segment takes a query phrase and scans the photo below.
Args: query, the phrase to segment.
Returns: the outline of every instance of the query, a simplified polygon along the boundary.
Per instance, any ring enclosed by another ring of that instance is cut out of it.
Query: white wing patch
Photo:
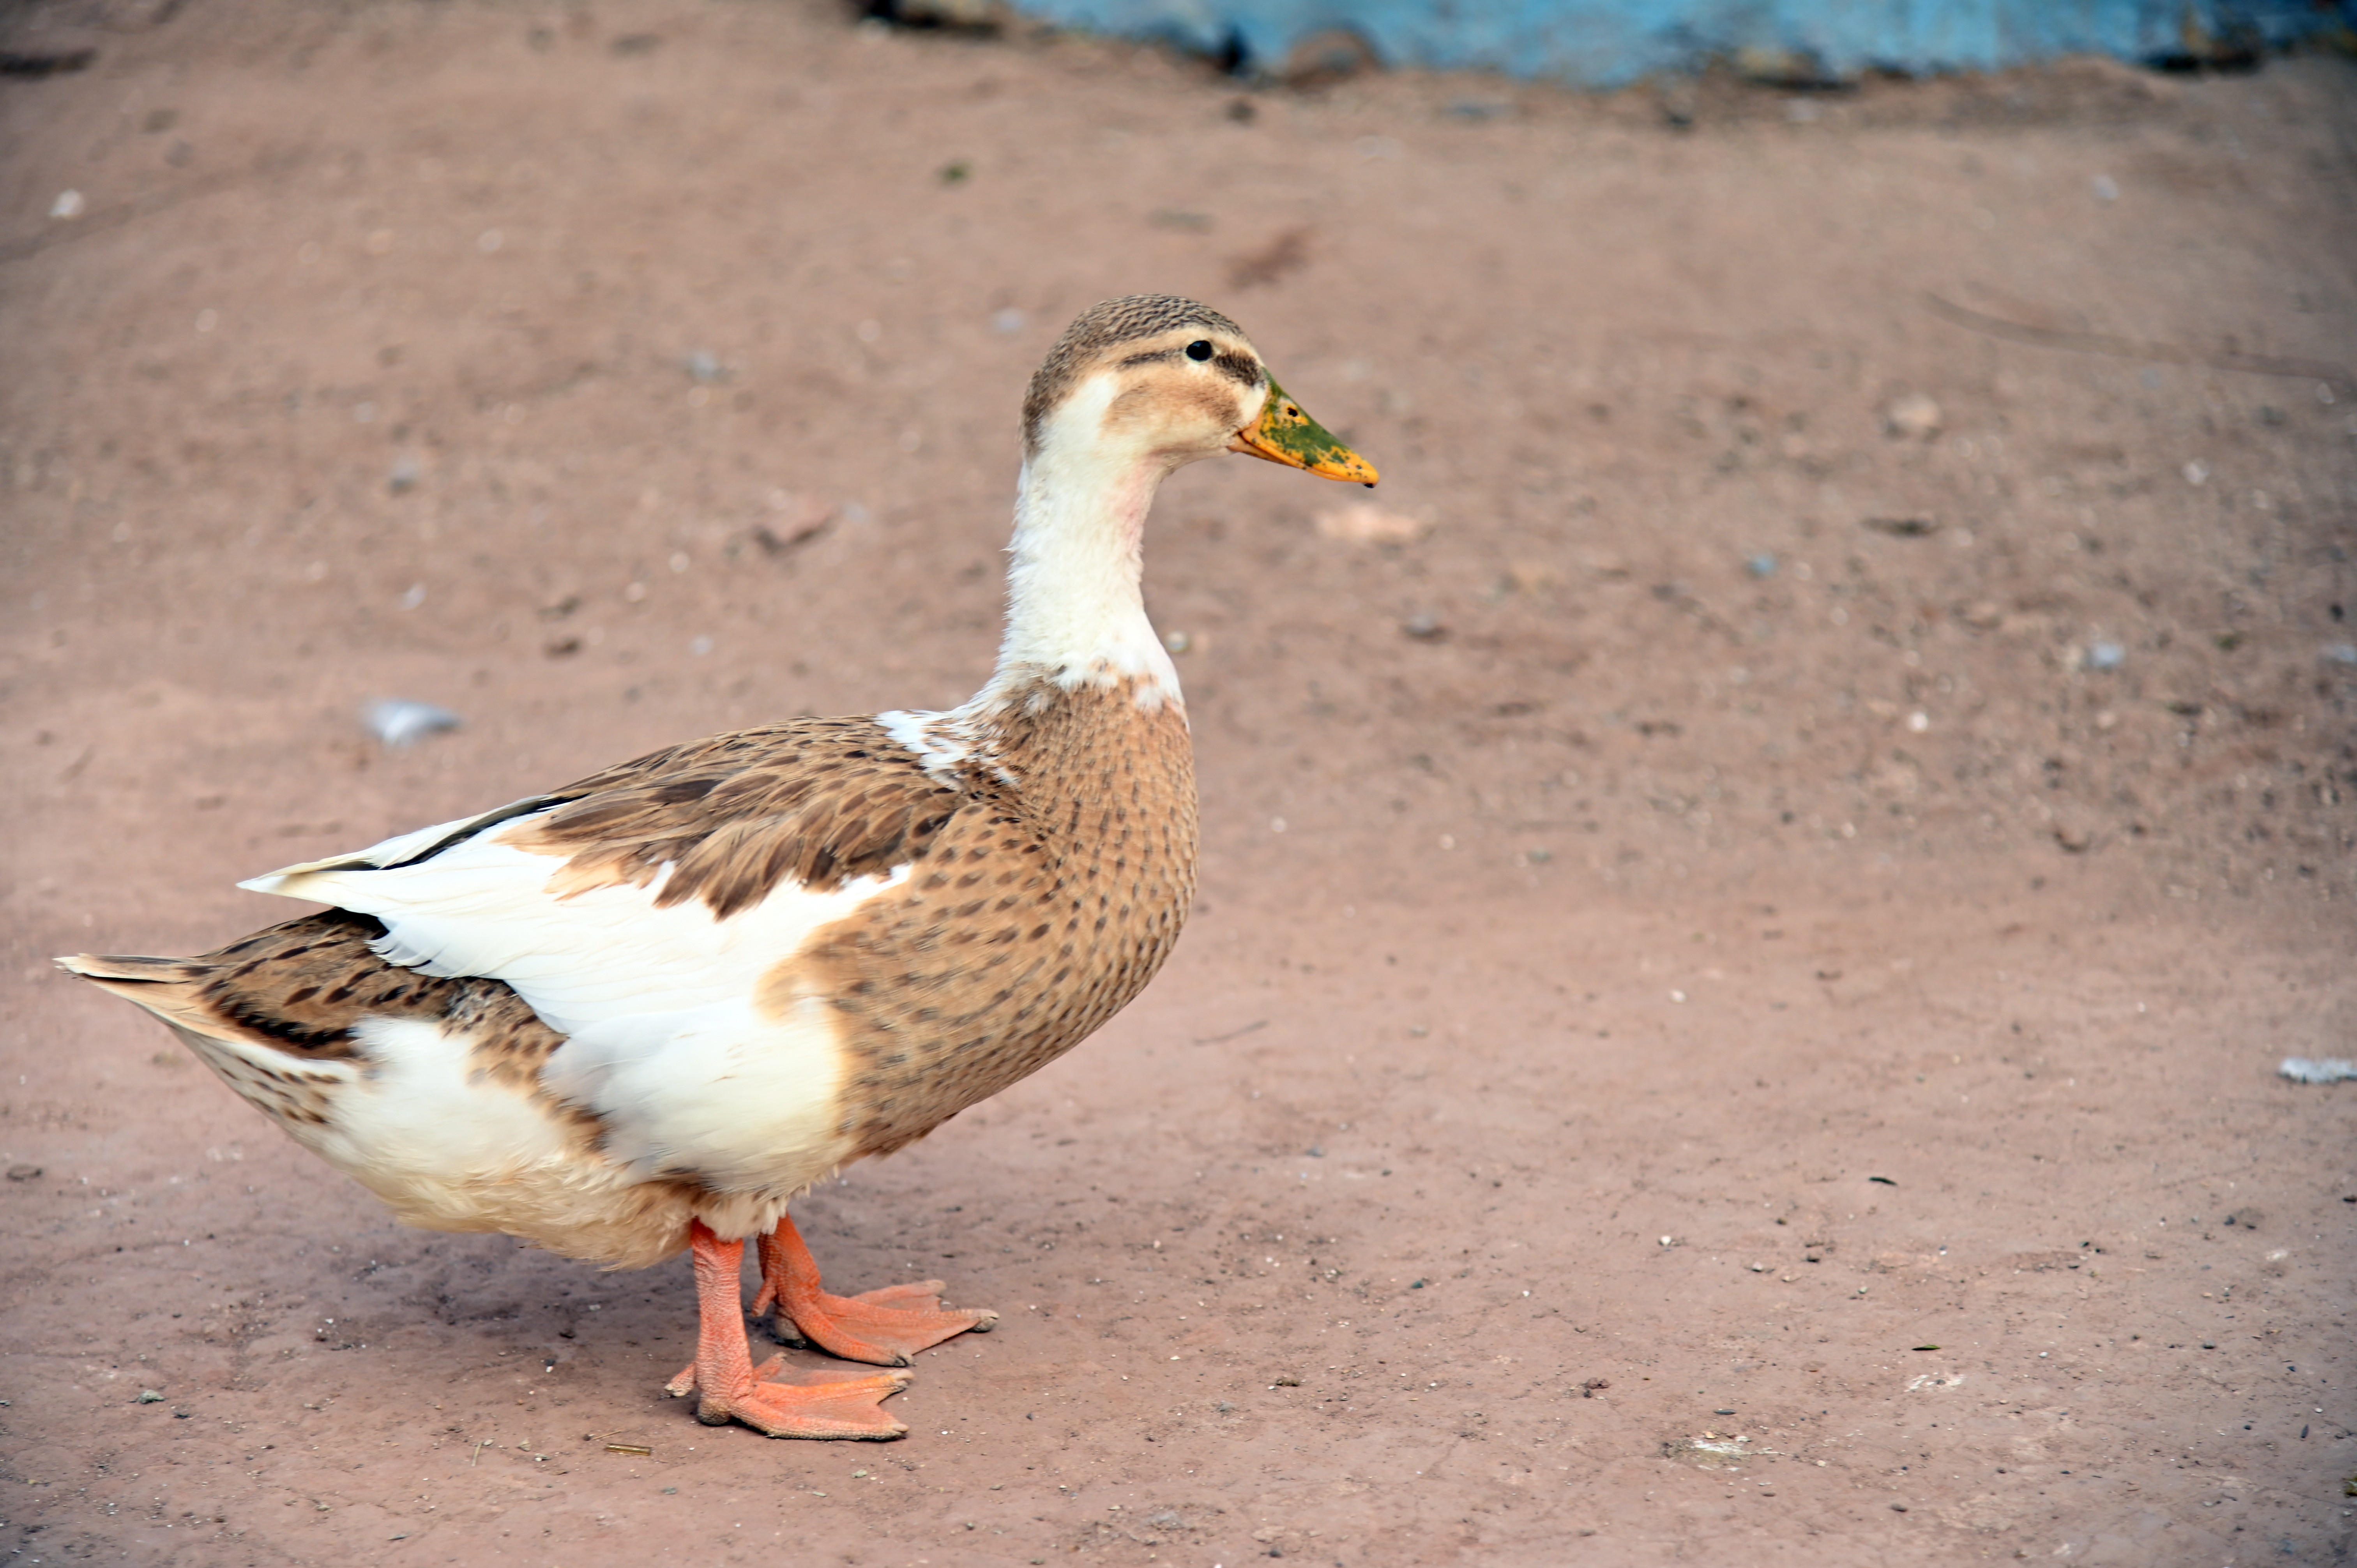
[[[929,776],[954,782],[956,768],[973,753],[973,736],[964,709],[945,711],[898,710],[877,714],[875,720],[891,739],[914,755]]]
[[[781,1019],[762,1018],[746,1000],[730,1000],[685,1013],[614,1019],[591,1025],[554,1053],[543,1076],[551,1090],[598,1112],[606,1119],[605,1154],[646,1176],[686,1173],[722,1192],[752,1192],[781,1187],[798,1190],[840,1164],[845,1155],[836,1107],[843,1077],[834,1016],[823,997],[801,999]]]
[[[648,886],[611,885],[558,897],[547,886],[565,858],[518,849],[496,828],[414,864],[379,866],[431,845],[449,826],[393,839],[367,853],[295,867],[241,885],[377,917],[387,929],[372,946],[386,961],[437,976],[480,976],[508,983],[548,1025],[569,1036],[542,1072],[548,1090],[606,1120],[606,1153],[640,1175],[691,1174],[726,1191],[807,1184],[838,1162],[835,1106],[842,1076],[834,1015],[822,998],[802,999],[780,1018],[761,1017],[753,1002],[763,975],[802,950],[813,933],[907,881],[909,865],[822,894],[784,882],[758,905],[720,919],[698,898],[657,908],[669,865]],[[545,811],[514,817],[515,828],[528,832]]]
[[[728,1000],[748,1000],[763,972],[798,951],[813,933],[908,879],[908,865],[821,894],[783,882],[759,904],[722,920],[697,898],[658,908],[656,899],[671,871],[666,865],[648,886],[614,885],[557,897],[546,886],[565,860],[516,848],[500,831],[478,835],[425,861],[391,869],[348,868],[350,856],[318,871],[298,866],[240,885],[250,889],[315,900],[378,918],[388,929],[373,946],[387,961],[438,976],[479,976],[505,981],[553,1027],[570,1036],[598,1021],[697,1010]],[[528,832],[545,812],[515,818],[515,829]]]
[[[976,759],[988,763],[991,772],[1005,785],[1017,786],[1017,778],[1005,766],[980,750],[979,724],[983,696],[958,708],[945,711],[898,710],[877,714],[876,720],[890,738],[915,756],[929,778],[962,789],[961,768],[964,764]]]
[[[563,1163],[571,1155],[560,1126],[515,1090],[472,1082],[469,1041],[424,1019],[363,1019],[354,1032],[369,1072],[351,1089],[339,1093],[329,1125],[305,1138],[333,1164],[402,1189],[410,1205],[450,1220],[469,1208],[468,1189],[513,1179],[533,1167]]]

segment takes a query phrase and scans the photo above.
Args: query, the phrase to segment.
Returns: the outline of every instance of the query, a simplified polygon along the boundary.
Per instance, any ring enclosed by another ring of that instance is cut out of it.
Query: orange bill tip
[[[1374,487],[1380,476],[1374,467],[1308,414],[1272,378],[1262,411],[1254,422],[1235,434],[1228,449],[1305,470],[1327,478]]]

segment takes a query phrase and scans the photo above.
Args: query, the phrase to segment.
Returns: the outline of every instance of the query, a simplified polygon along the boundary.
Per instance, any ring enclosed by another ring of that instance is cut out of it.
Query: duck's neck
[[[1176,670],[1146,615],[1140,592],[1143,525],[1167,466],[1150,458],[1115,462],[1090,450],[1061,450],[1051,441],[1025,463],[1019,483],[1008,577],[1007,618],[996,671],[983,696],[1003,699],[1046,681],[1062,688],[1127,685],[1142,706],[1180,701]]]

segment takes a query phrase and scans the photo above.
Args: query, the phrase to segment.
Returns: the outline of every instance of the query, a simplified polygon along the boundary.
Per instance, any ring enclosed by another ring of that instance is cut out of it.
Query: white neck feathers
[[[1066,688],[1135,680],[1141,703],[1180,700],[1176,670],[1145,613],[1140,589],[1143,527],[1159,483],[1173,466],[1166,456],[1103,438],[1105,417],[1114,387],[1111,377],[1085,381],[1045,422],[1038,449],[1021,470],[1008,578],[1008,614],[996,674],[984,698],[1046,675]]]

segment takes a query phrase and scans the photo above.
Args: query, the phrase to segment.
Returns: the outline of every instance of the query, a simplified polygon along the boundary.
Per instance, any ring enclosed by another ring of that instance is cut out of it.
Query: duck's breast
[[[1130,682],[1084,683],[1070,691],[1044,682],[1033,693],[1009,700],[982,756],[1013,781],[999,795],[983,794],[942,827],[901,888],[838,923],[764,983],[783,992],[828,996],[843,1022],[845,1130],[858,1155],[889,1152],[1034,1071],[1079,1044],[1143,989],[1172,950],[1193,898],[1198,813],[1185,710],[1172,700],[1140,701]]]

